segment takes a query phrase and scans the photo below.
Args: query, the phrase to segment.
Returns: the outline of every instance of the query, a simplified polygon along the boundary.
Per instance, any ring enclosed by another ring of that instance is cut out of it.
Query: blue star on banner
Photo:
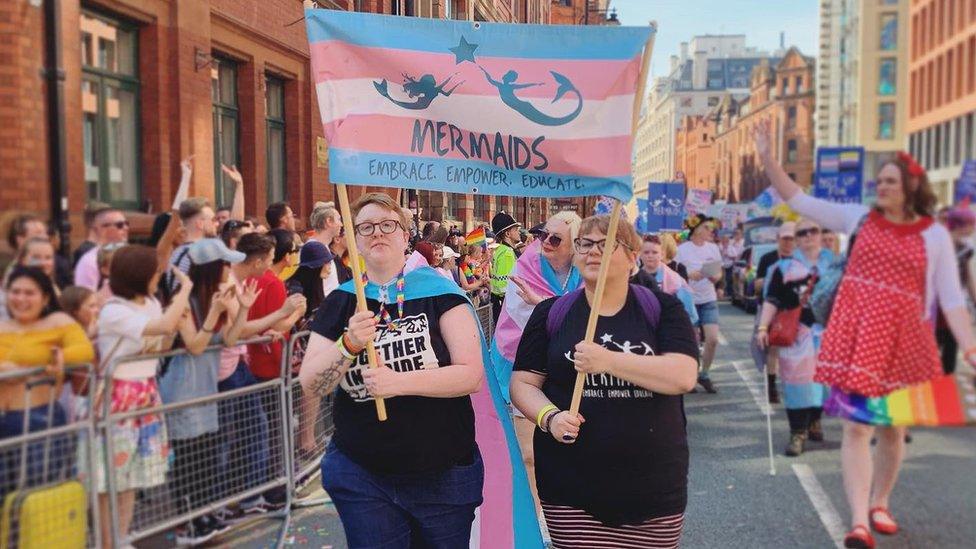
[[[462,36],[458,45],[448,49],[455,54],[456,60],[456,64],[460,64],[461,62],[468,61],[475,62],[474,56],[474,52],[477,48],[479,44],[474,44],[468,43],[464,37]]]

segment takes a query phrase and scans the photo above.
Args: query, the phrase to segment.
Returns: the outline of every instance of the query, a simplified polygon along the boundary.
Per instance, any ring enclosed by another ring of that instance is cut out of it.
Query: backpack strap
[[[869,217],[869,213],[862,216],[855,228],[852,232],[848,244],[847,252],[847,256],[850,257],[853,250],[857,235]]]
[[[558,297],[551,307],[547,319],[546,328],[547,334],[551,339],[560,327],[572,306],[585,290],[580,288]],[[661,307],[660,302],[653,291],[642,285],[630,284],[631,289],[636,297],[641,310],[651,329],[656,330],[660,321]]]
[[[661,307],[660,302],[655,294],[651,290],[644,286],[631,284],[631,288],[635,295],[642,311],[651,329],[655,332],[660,322]]]
[[[557,298],[550,309],[547,318],[546,329],[548,337],[552,338],[565,319],[571,307],[582,294],[585,289],[581,288],[565,294]]]

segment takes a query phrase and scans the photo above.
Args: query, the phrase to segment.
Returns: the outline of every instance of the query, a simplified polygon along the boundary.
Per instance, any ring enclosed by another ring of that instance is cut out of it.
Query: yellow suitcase
[[[23,442],[21,449],[19,477],[16,490],[7,494],[4,498],[2,512],[0,516],[0,549],[45,549],[49,548],[68,549],[85,549],[87,542],[87,500],[84,486],[77,480],[63,480],[51,482],[49,475],[51,444],[52,436],[44,437],[42,477],[31,482],[37,482],[37,486],[28,486],[27,467],[29,442]],[[26,382],[24,417],[22,433],[30,433],[29,397],[31,389],[38,385],[54,385],[53,379],[43,378]],[[52,428],[54,402],[53,396],[47,407],[47,430]]]
[[[3,504],[2,519],[0,523],[0,549],[38,549],[43,548],[74,549],[84,549],[86,545],[87,523],[87,500],[84,486],[78,481],[68,481],[7,494]]]

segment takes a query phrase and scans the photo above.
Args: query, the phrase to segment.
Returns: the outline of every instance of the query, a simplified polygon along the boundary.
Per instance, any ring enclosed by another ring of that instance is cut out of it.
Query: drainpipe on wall
[[[50,222],[60,235],[61,248],[60,252],[67,258],[70,253],[70,222],[67,216],[68,209],[64,111],[64,89],[65,73],[62,63],[61,32],[59,0],[44,0],[45,66],[42,72],[47,84],[47,101],[49,153],[50,199]]]

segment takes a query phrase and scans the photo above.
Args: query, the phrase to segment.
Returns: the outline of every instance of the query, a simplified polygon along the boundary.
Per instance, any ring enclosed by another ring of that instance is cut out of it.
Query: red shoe
[[[873,530],[883,535],[893,535],[898,532],[899,527],[887,508],[877,507],[869,511],[870,524]]]
[[[844,539],[844,547],[850,549],[874,549],[876,544],[872,535],[866,526],[862,525],[856,525],[847,533]]]

